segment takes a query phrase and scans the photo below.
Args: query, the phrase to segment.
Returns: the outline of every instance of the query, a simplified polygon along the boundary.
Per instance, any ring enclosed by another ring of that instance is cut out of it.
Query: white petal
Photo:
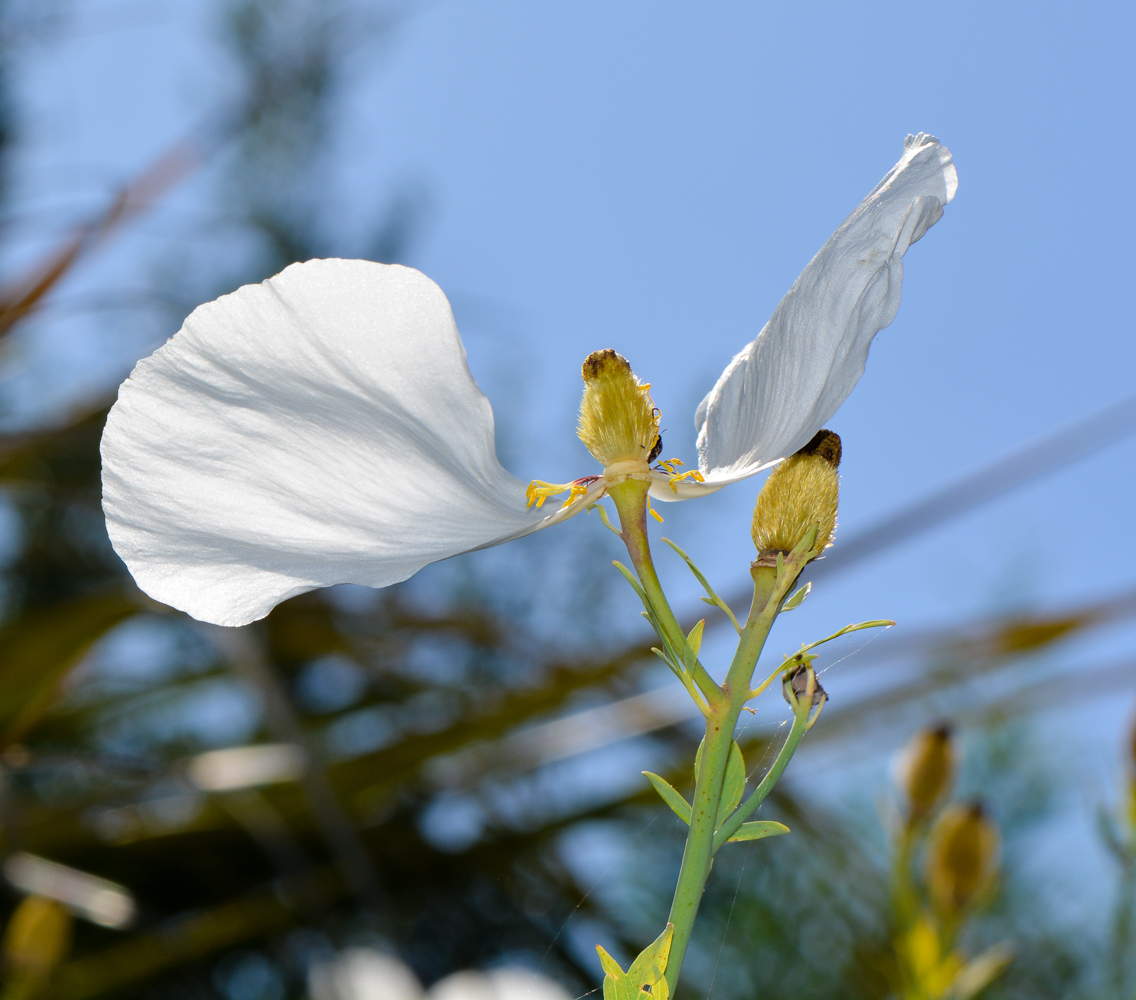
[[[757,338],[735,357],[696,412],[700,469],[708,482],[723,484],[754,474],[802,447],[832,417],[862,375],[873,336],[893,321],[899,305],[904,252],[940,218],[943,206],[953,198],[958,181],[950,152],[932,136],[907,136],[903,157],[834,234],[803,271]]]
[[[316,260],[293,265],[261,285],[249,285],[193,311],[178,334],[133,370],[111,411],[102,441],[104,509],[112,543],[142,589],[156,599],[211,623],[238,626],[261,617],[286,598],[322,586],[348,582],[380,587],[405,579],[429,562],[526,534],[542,524],[541,515],[526,509],[524,489],[496,460],[492,409],[472,378],[447,300],[435,283],[413,269],[364,261]]]

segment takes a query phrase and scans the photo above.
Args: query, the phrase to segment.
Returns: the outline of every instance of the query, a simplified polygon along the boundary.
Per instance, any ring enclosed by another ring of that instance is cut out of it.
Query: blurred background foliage
[[[109,397],[40,427],[10,431],[0,442],[4,553],[0,642],[0,828],[5,864],[5,996],[278,999],[307,996],[311,970],[348,945],[398,955],[426,986],[457,970],[523,964],[586,996],[598,983],[597,940],[624,961],[658,933],[678,868],[683,832],[637,774],[648,766],[684,789],[698,733],[677,691],[661,686],[644,640],[606,611],[613,578],[598,548],[563,552],[552,538],[378,593],[348,586],[291,599],[257,625],[235,631],[206,628],[139,594],[108,544],[100,512],[98,443]],[[881,638],[842,665],[855,693],[828,707],[765,813],[790,825],[793,834],[723,854],[710,882],[683,992],[725,998],[947,996],[904,991],[895,886],[899,805],[824,785],[824,762],[949,718],[963,754],[955,795],[983,802],[1002,839],[997,881],[960,928],[959,947],[969,958],[1004,944],[1013,958],[985,995],[1003,997],[1136,997],[1136,806],[1132,790],[1099,824],[1117,864],[1110,938],[1071,932],[1029,858],[1028,841],[1053,810],[1060,776],[1030,722],[1035,711],[1075,697],[1110,697],[1133,686],[1133,663],[1078,663],[1076,638],[1136,612],[1136,593],[1088,606],[963,622],[949,631]],[[173,330],[191,305],[310,256],[360,256],[398,262],[430,211],[425,189],[392,191],[363,245],[343,245],[323,211],[334,178],[324,149],[349,50],[387,45],[400,13],[365,17],[345,1],[233,0],[219,7],[218,34],[243,82],[242,96],[169,151],[31,266],[0,285],[0,335],[8,335],[49,300],[62,278],[205,162],[222,173],[218,204],[241,263],[237,271],[154,261]],[[16,52],[55,27],[60,8],[8,2],[0,10],[0,87]],[[875,544],[898,542],[952,512],[935,507],[879,527]],[[0,90],[0,154],[20,141],[20,108]],[[756,723],[744,732],[747,758],[759,768],[780,729]],[[257,756],[223,751],[261,746]],[[962,497],[983,498],[981,481]]]

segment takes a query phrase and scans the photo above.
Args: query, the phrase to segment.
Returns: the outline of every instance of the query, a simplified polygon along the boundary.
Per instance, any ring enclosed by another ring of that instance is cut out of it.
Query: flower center
[[[583,363],[582,372],[585,387],[579,413],[578,436],[592,454],[605,468],[626,463],[640,463],[644,472],[654,456],[659,437],[659,414],[649,395],[650,385],[638,381],[627,361],[612,349],[593,352]]]

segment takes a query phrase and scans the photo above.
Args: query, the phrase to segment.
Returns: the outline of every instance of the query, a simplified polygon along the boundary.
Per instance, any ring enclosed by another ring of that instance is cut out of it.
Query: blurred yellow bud
[[[605,468],[625,462],[642,463],[644,472],[657,454],[656,445],[659,441],[659,418],[649,394],[650,385],[639,382],[626,360],[612,349],[593,352],[584,362],[581,370],[585,386],[579,414],[578,436],[592,454]]]
[[[831,431],[821,430],[800,450],[782,462],[771,472],[756,502],[752,525],[752,537],[761,559],[792,551],[814,526],[819,526],[813,551],[818,554],[830,544],[836,527],[839,488],[837,471],[841,456],[841,439]]]
[[[3,938],[2,949],[5,966],[10,973],[22,979],[45,980],[66,955],[71,944],[72,916],[60,903],[42,896],[29,895],[17,906],[10,919]]]
[[[915,822],[924,819],[942,802],[948,793],[953,780],[955,767],[955,754],[950,726],[945,724],[918,733],[905,748],[899,762],[898,780],[908,804],[908,821]]]
[[[950,806],[942,815],[932,831],[927,855],[927,887],[932,900],[939,911],[956,917],[977,901],[990,886],[996,872],[999,840],[996,828],[979,804]]]

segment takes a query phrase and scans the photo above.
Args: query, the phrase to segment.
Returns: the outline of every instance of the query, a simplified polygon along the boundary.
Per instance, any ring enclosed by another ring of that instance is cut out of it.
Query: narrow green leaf
[[[620,572],[635,591],[646,608],[650,611],[650,606],[645,592],[632,571],[618,560],[613,560],[613,566]]]
[[[794,610],[800,606],[809,595],[812,587],[812,582],[810,581],[796,591],[785,603],[782,607],[782,612]]]
[[[790,829],[785,825],[775,821],[750,821],[742,824],[734,835],[729,838],[728,842],[736,842],[749,841],[789,833]]]
[[[717,607],[725,613],[740,635],[742,630],[735,615],[729,607],[715,592],[704,575],[685,551],[671,540],[665,537],[661,540],[673,549],[686,563],[693,574],[706,591],[708,596],[700,599],[713,606]]]
[[[851,624],[822,639],[802,646],[799,652],[795,656],[850,633],[868,628],[885,628],[895,626],[897,622],[890,620],[873,620],[864,622]],[[792,657],[786,657],[787,661]]]
[[[665,802],[683,822],[689,825],[691,817],[692,807],[678,791],[659,775],[644,770],[644,774]]]

